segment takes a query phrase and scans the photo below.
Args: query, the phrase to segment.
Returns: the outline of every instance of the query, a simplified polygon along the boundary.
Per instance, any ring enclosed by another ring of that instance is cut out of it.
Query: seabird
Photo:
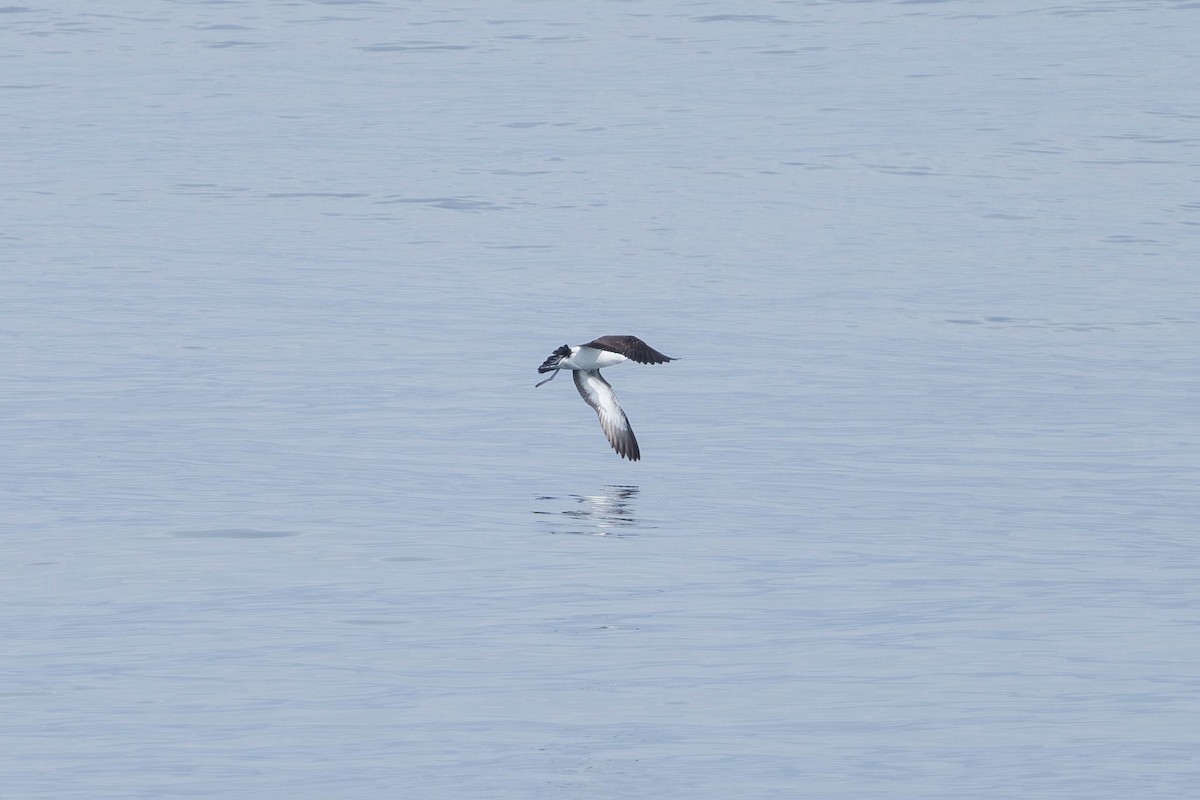
[[[618,402],[611,386],[600,373],[600,369],[619,364],[629,360],[644,364],[658,364],[676,360],[657,351],[635,336],[609,335],[578,346],[564,345],[556,349],[538,369],[539,373],[553,373],[550,377],[536,384],[535,389],[552,380],[563,369],[571,370],[576,387],[582,397],[597,413],[603,431],[610,444],[619,455],[632,461],[640,460],[639,446],[626,416]]]

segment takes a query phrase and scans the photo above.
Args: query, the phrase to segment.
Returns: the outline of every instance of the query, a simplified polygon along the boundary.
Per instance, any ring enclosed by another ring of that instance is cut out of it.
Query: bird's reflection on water
[[[565,508],[539,509],[533,513],[553,517],[555,524],[551,532],[558,534],[594,535],[632,535],[632,529],[639,524],[635,511],[635,500],[640,491],[640,487],[633,485],[605,485],[599,494],[591,495],[539,496],[537,501],[569,506]]]

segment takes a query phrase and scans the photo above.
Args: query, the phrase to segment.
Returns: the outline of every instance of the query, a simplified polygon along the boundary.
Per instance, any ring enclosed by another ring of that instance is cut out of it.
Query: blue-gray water
[[[13,5],[1,8],[0,289],[0,627],[0,796],[36,800],[202,797],[375,798],[1194,798],[1200,790],[1200,415],[1200,64],[1196,2],[474,2],[180,2]],[[558,345],[632,332],[680,361],[607,370],[640,437],[644,461],[618,460],[568,379],[534,390],[535,368]]]

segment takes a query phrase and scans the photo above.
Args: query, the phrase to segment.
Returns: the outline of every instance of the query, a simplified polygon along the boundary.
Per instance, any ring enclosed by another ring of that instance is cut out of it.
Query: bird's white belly
[[[600,369],[620,364],[628,360],[626,356],[616,353],[586,347],[582,347],[570,357],[561,361],[561,366],[573,369],[583,370]]]

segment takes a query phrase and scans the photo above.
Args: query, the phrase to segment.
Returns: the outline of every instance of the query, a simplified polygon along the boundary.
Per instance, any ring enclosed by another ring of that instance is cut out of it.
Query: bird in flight
[[[608,335],[579,346],[563,345],[555,350],[538,369],[539,373],[553,372],[550,377],[536,384],[536,388],[554,379],[560,370],[571,369],[576,387],[582,397],[597,413],[604,434],[617,454],[632,461],[640,460],[640,449],[627,417],[618,402],[610,384],[600,373],[600,369],[619,364],[629,360],[644,364],[658,364],[676,360],[657,351],[635,336],[623,335]]]

